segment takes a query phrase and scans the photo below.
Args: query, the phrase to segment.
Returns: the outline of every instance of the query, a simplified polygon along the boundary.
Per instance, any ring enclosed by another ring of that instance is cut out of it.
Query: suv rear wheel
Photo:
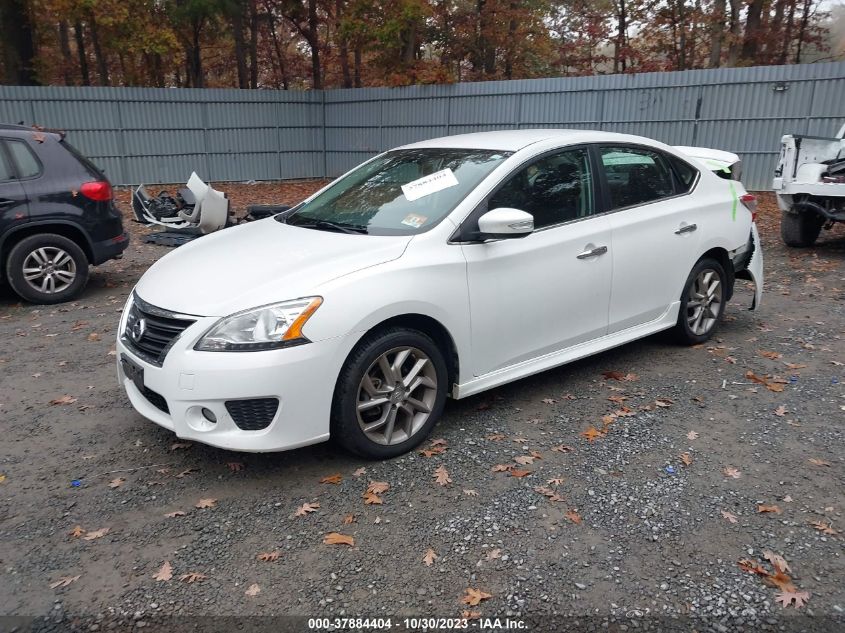
[[[57,234],[41,234],[26,237],[13,247],[6,262],[6,276],[13,290],[25,300],[39,304],[57,304],[72,299],[80,293],[87,283],[89,272],[89,262],[84,252],[74,241]]]

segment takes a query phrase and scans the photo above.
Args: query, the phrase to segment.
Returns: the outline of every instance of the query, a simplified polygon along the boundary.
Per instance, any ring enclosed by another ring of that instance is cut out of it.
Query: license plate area
[[[144,368],[132,360],[124,354],[122,354],[120,360],[123,372],[129,380],[131,380],[139,391],[143,391],[144,387]]]

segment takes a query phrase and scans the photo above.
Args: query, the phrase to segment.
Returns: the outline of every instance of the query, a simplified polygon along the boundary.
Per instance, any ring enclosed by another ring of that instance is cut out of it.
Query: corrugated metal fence
[[[796,133],[831,136],[845,120],[845,62],[823,64],[455,84],[451,85],[304,92],[130,88],[0,87],[0,122],[32,122],[68,130],[73,143],[105,169],[114,183],[184,182],[193,169],[210,181],[264,180],[335,176],[377,152],[399,145],[432,137],[483,130],[549,127],[611,130],[648,136],[672,144],[712,147],[736,152],[744,159],[746,185],[753,189],[768,189],[782,133]]]

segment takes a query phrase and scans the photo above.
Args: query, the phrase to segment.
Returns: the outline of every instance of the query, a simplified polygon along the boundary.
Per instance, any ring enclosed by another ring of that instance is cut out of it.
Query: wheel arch
[[[351,355],[353,351],[364,338],[376,332],[392,327],[402,327],[419,331],[431,337],[443,355],[449,374],[449,389],[447,393],[451,394],[451,385],[459,383],[460,369],[460,360],[457,346],[451,333],[440,321],[431,316],[419,313],[405,313],[385,318],[362,333],[349,353]]]
[[[30,236],[42,234],[56,234],[68,238],[81,248],[89,263],[93,261],[93,250],[90,240],[85,232],[78,225],[69,222],[55,221],[45,222],[28,222],[19,226],[0,236],[0,272],[0,276],[5,275],[5,262],[10,252],[18,242]]]
[[[734,291],[735,273],[732,261],[728,252],[724,247],[714,247],[702,254],[696,264],[703,259],[712,258],[719,262],[723,268],[727,276],[726,300],[731,300]]]

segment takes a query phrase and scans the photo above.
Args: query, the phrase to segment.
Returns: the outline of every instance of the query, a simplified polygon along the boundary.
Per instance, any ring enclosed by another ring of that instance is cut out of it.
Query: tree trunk
[[[796,64],[800,64],[803,44],[809,22],[810,15],[812,7],[812,2],[809,0],[805,0],[804,4],[802,17],[799,28],[797,42],[795,61]]]
[[[35,54],[35,45],[28,7],[29,3],[24,0],[3,0],[0,4],[0,23],[4,24],[2,39],[2,49],[5,73],[5,83],[16,85],[39,85],[34,72],[33,65]]]
[[[187,53],[187,80],[190,86],[196,88],[204,88],[204,73],[202,65],[201,48],[201,36],[204,24],[204,19],[200,17],[195,17],[192,21],[192,37],[191,44]]]
[[[73,85],[70,62],[72,54],[70,47],[69,27],[66,20],[60,20],[58,27],[58,34],[60,49],[62,56],[62,72],[64,83],[68,86]]]
[[[86,86],[90,86],[91,84],[84,38],[84,29],[83,25],[80,21],[76,21],[74,25],[74,33],[79,61],[82,85]]]
[[[777,59],[778,64],[783,65],[787,63],[788,55],[790,48],[797,0],[789,0],[789,5],[785,27],[780,52]]]
[[[510,2],[509,7],[511,12],[511,16],[508,23],[508,39],[505,51],[505,67],[504,71],[505,79],[511,80],[513,76],[513,65],[515,49],[517,45],[515,37],[518,24],[515,16],[519,3],[517,2]]]
[[[258,33],[260,25],[259,16],[256,5],[256,0],[250,0],[250,41],[249,45],[250,67],[249,84],[251,89],[257,89],[258,85]]]
[[[711,68],[715,68],[720,67],[723,36],[725,24],[725,18],[726,0],[715,0],[713,10],[710,27],[710,53],[708,65]]]
[[[756,62],[759,48],[759,42],[760,30],[762,19],[762,11],[765,0],[751,0],[748,6],[743,44],[741,53],[742,59],[752,63]]]
[[[289,89],[289,82],[287,74],[287,68],[286,59],[278,38],[275,19],[273,15],[269,13],[269,26],[278,65],[282,87],[285,91]]]
[[[729,25],[729,32],[731,36],[731,42],[729,47],[727,65],[729,67],[735,66],[738,60],[740,52],[740,16],[742,8],[742,4],[741,0],[729,0],[731,9],[731,13]]]
[[[359,40],[355,45],[353,58],[354,60],[354,88],[362,88],[361,74],[362,58],[362,45]]]
[[[626,56],[624,50],[626,45],[627,13],[626,0],[617,0],[617,32],[614,50],[614,66],[613,64],[614,73],[623,72],[626,70]]]
[[[107,60],[105,55],[101,47],[98,33],[98,29],[95,17],[92,11],[88,11],[88,17],[89,25],[91,33],[91,37],[100,85],[105,86],[110,85]]]
[[[314,89],[322,89],[322,74],[320,58],[319,33],[318,30],[319,24],[317,12],[317,0],[308,0],[308,43],[311,49],[312,83]]]
[[[231,16],[231,20],[238,84],[238,88],[245,90],[248,86],[247,68],[244,35],[244,27],[243,18],[244,6],[243,2],[238,2],[233,8]]]

